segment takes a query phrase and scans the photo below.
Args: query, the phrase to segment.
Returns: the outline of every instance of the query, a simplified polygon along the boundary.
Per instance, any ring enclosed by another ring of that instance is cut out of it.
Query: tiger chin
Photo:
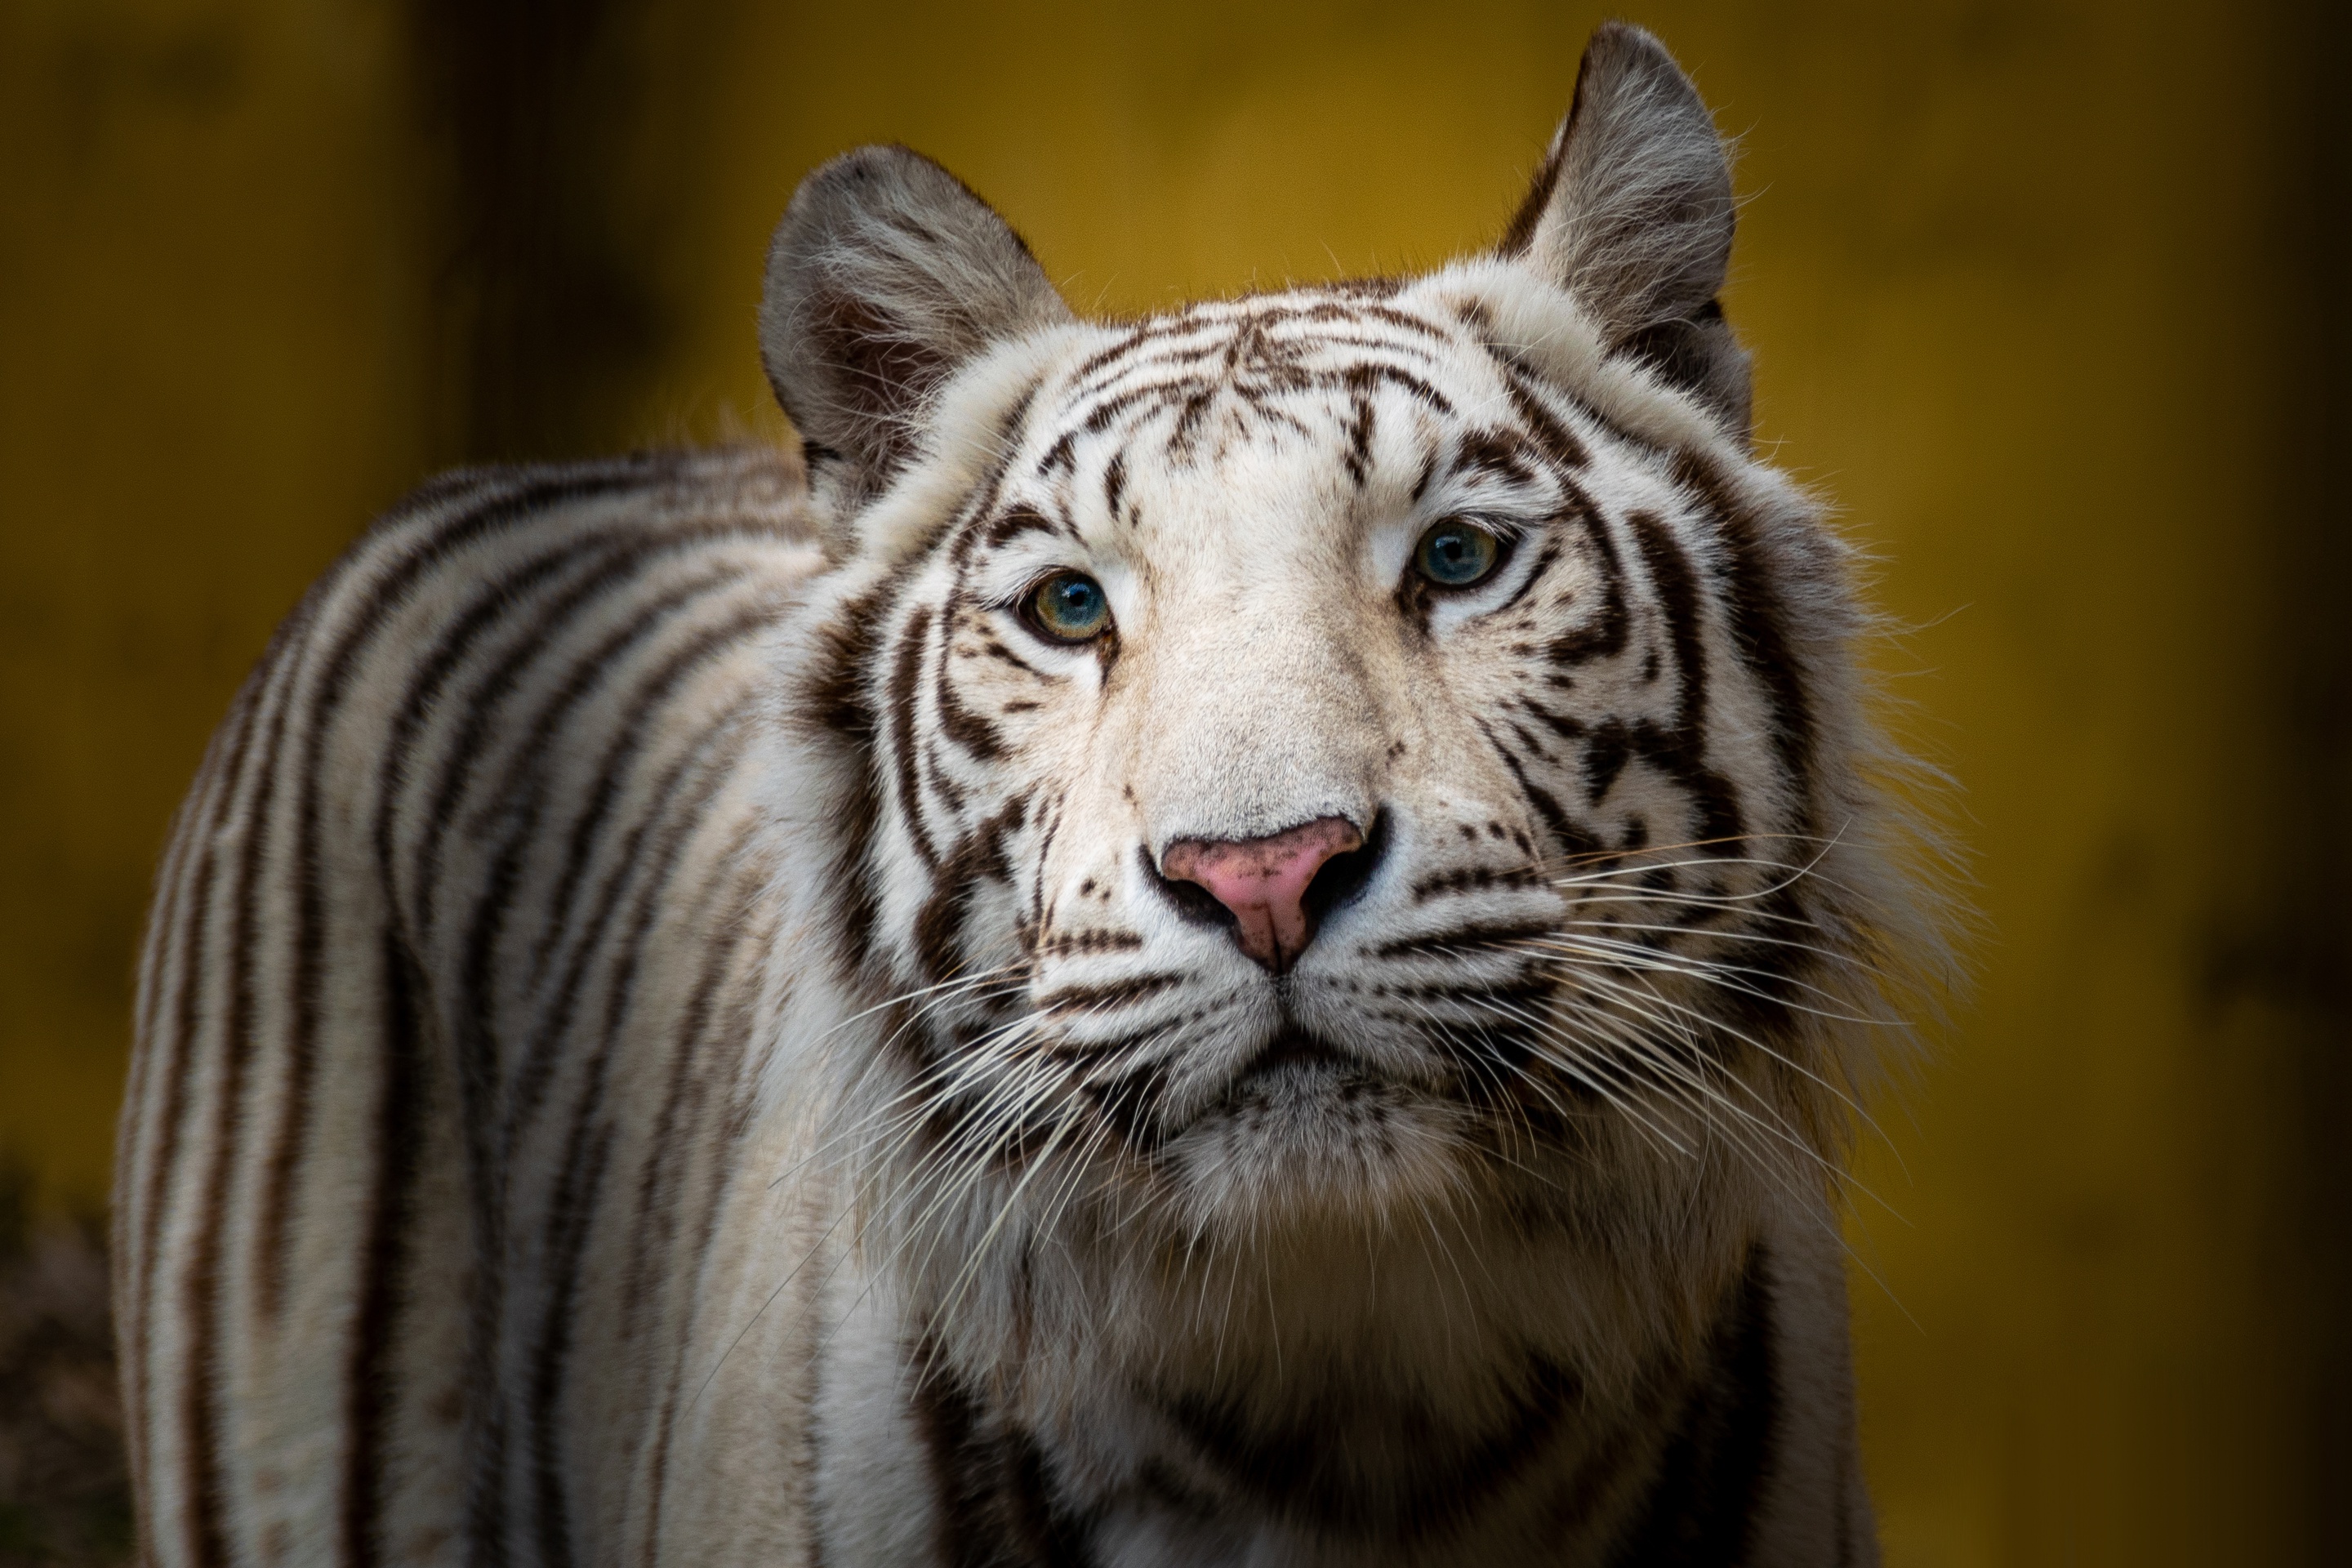
[[[154,1563],[1870,1564],[1877,1552],[1856,1453],[1837,1192],[1856,1103],[1899,1029],[1891,986],[1935,951],[1856,660],[1868,621],[1817,505],[1751,452],[1748,362],[1718,305],[1735,226],[1727,156],[1696,92],[1654,38],[1612,24],[1587,48],[1570,111],[1496,246],[1426,275],[1308,286],[1106,323],[1075,315],[1007,225],[949,174],[901,147],[854,151],[809,176],[776,231],[758,328],[766,369],[803,446],[453,474],[395,508],[305,597],[242,690],[180,813],[151,915],[117,1180],[117,1304],[144,1554]]]

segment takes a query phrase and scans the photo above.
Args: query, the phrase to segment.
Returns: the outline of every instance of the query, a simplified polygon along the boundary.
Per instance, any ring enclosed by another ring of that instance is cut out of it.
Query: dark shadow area
[[[108,1273],[102,1224],[95,1218],[36,1222],[31,1212],[32,1182],[15,1166],[0,1166],[0,1566],[113,1564],[129,1561],[132,1542],[131,1509],[109,1312]]]
[[[2281,9],[2274,47],[2277,278],[2274,405],[2276,639],[2273,660],[2283,749],[2275,772],[2278,812],[2268,838],[2277,894],[2272,928],[2261,933],[2262,959],[2247,964],[2296,1026],[2296,1190],[2281,1217],[2281,1276],[2292,1296],[2279,1327],[2293,1333],[2287,1386],[2297,1391],[2305,1430],[2304,1491],[2311,1563],[2352,1562],[2352,1522],[2341,1506],[2352,1472],[2352,497],[2345,469],[2352,450],[2352,134],[2344,86],[2352,77],[2352,13],[2326,0],[2289,0]]]
[[[443,440],[456,461],[474,462],[573,458],[608,450],[620,439],[627,400],[656,366],[667,340],[665,313],[647,264],[649,237],[625,235],[615,196],[646,85],[636,41],[642,6],[628,0],[409,0],[419,119],[440,164],[441,252],[432,280]]]

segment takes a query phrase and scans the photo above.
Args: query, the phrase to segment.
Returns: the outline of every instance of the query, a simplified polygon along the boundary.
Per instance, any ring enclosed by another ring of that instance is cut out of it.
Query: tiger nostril
[[[1174,879],[1162,873],[1148,845],[1139,845],[1137,852],[1147,879],[1175,909],[1180,915],[1194,923],[1232,928],[1238,924],[1234,913],[1217,900],[1207,889],[1188,880]]]
[[[1346,866],[1333,887],[1318,895],[1313,889],[1329,865],[1360,855],[1368,845],[1364,834],[1345,816],[1325,816],[1271,836],[1245,840],[1181,839],[1169,845],[1154,871],[1156,884],[1188,918],[1216,920],[1230,926],[1246,955],[1277,974],[1286,970],[1310,942],[1317,915],[1336,906],[1360,887],[1370,868]]]
[[[1391,816],[1385,812],[1376,812],[1370,829],[1357,847],[1333,856],[1319,868],[1304,892],[1304,906],[1312,929],[1318,928],[1330,914],[1352,901],[1361,894],[1382,862],[1390,842]]]

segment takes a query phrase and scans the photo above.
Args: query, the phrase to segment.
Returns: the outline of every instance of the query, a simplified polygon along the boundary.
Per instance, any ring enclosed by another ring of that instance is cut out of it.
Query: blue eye
[[[1026,619],[1038,633],[1056,642],[1077,643],[1092,640],[1109,629],[1110,616],[1107,597],[1100,584],[1083,574],[1065,570],[1046,577],[1029,592],[1024,606]]]
[[[1423,534],[1414,551],[1414,564],[1423,576],[1439,586],[1453,588],[1469,587],[1492,574],[1504,555],[1503,542],[1494,532],[1462,519],[1449,519],[1433,525]]]

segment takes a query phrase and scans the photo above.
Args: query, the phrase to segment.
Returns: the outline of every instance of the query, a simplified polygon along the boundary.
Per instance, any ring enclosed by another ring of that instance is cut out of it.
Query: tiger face
[[[1072,321],[1010,229],[943,172],[901,150],[853,153],[805,184],[778,235],[763,318],[771,377],[803,430],[839,559],[793,710],[852,780],[827,885],[848,914],[841,966],[883,1023],[879,1102],[929,1170],[1066,1171],[1044,1187],[1136,1195],[1212,1230],[1571,1184],[1596,1166],[1724,1146],[1766,1159],[1817,1142],[1843,1065],[1812,1024],[1839,991],[1841,828],[1858,808],[1836,770],[1852,700],[1835,682],[1851,622],[1837,550],[1799,495],[1748,458],[1745,362],[1713,301],[1730,237],[1727,180],[1716,148],[1579,146],[1608,128],[1607,106],[1566,126],[1501,252],[1414,280],[1290,290],[1108,327]]]

